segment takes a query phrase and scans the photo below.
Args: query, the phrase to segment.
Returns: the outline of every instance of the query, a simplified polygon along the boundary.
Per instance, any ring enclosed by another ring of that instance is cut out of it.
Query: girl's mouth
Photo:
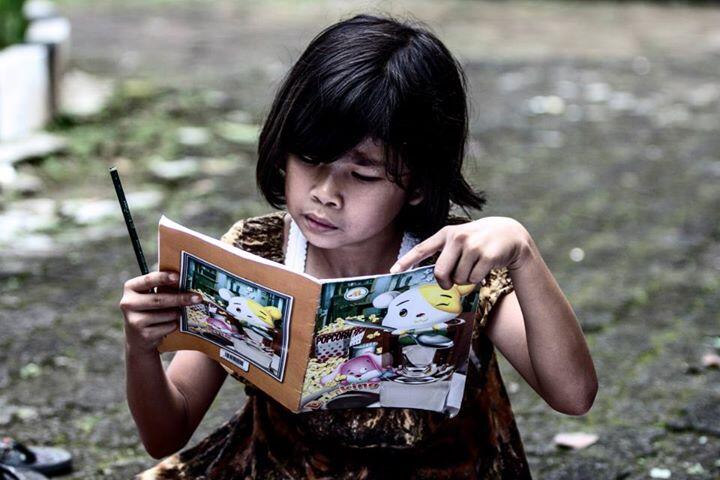
[[[335,230],[337,229],[337,227],[323,223],[314,219],[311,215],[304,215],[305,220],[308,227],[312,230],[318,232],[325,232]]]

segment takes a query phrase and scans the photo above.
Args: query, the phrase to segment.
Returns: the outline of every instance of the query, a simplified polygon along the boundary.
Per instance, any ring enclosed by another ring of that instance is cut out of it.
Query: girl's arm
[[[503,296],[494,307],[486,328],[487,335],[504,356],[542,398],[557,411],[571,415],[583,415],[592,407],[598,388],[597,375],[583,333],[571,307],[552,274],[543,260],[532,238],[528,237],[529,242],[520,255],[516,267],[509,270],[515,291]]]
[[[210,405],[226,376],[225,371],[217,364],[199,352],[185,351],[177,352],[166,373],[163,368],[157,348],[163,337],[176,329],[179,315],[179,306],[193,304],[190,294],[148,293],[157,286],[177,286],[178,276],[172,272],[154,272],[130,280],[126,283],[120,306],[125,318],[125,338],[126,387],[128,404],[147,452],[155,458],[160,458],[178,450],[186,444]]]
[[[596,373],[581,329],[571,307],[542,258],[530,234],[518,221],[507,217],[487,217],[459,225],[447,226],[413,248],[390,269],[391,273],[397,273],[440,250],[434,272],[439,285],[446,290],[454,284],[479,283],[494,268],[508,268],[515,290],[501,299],[493,309],[487,332],[493,342],[533,388],[555,409],[565,414],[582,415],[592,406],[598,387]]]
[[[185,446],[213,401],[226,376],[226,372],[215,362],[199,352],[189,351],[178,351],[165,373],[159,355],[133,354],[126,346],[126,382],[128,403],[146,451],[153,457],[159,459],[175,452]]]

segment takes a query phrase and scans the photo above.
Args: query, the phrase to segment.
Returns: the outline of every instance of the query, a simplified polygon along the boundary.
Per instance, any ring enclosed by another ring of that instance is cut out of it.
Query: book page
[[[183,250],[181,259],[180,290],[198,293],[203,299],[202,303],[182,308],[180,332],[197,336],[221,347],[220,356],[247,372],[250,363],[279,381],[283,381],[287,359],[293,297],[265,287],[248,279],[243,278]]]
[[[180,291],[192,291],[202,296],[202,303],[181,308],[180,328],[166,337],[159,347],[159,351],[198,350],[217,361],[229,371],[244,378],[291,410],[297,411],[314,328],[321,287],[312,277],[288,270],[285,266],[241,250],[181,226],[163,217],[159,226],[159,270],[172,270],[180,273]]]
[[[459,410],[464,388],[475,312],[478,305],[479,294],[476,285],[455,286],[445,291],[434,279],[434,264],[396,274],[376,275],[323,281],[319,310],[316,321],[311,354],[303,386],[301,411],[342,408],[377,407],[416,408],[443,412],[453,417]]]

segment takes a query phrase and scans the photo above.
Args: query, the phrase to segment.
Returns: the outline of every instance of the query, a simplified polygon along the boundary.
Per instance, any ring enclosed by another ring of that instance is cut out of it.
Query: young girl
[[[582,332],[572,310],[526,229],[515,219],[491,216],[476,220],[448,214],[452,205],[481,209],[486,199],[468,185],[461,173],[468,124],[465,77],[459,64],[435,36],[422,27],[388,18],[360,15],[331,26],[314,38],[281,85],[260,136],[256,181],[265,197],[278,212],[239,221],[222,237],[226,242],[322,279],[394,272],[420,265],[436,264],[434,272],[440,287],[472,283],[482,285],[464,399],[460,413],[452,418],[424,410],[382,408],[334,410],[293,414],[247,383],[248,403],[232,419],[191,449],[172,456],[141,476],[150,478],[530,478],[527,462],[492,348],[496,346],[536,392],[555,410],[570,415],[582,415],[590,409],[598,387],[594,368]],[[128,402],[146,450],[157,459],[182,449],[195,430],[228,374],[219,364],[196,351],[179,351],[164,372],[156,347],[163,337],[177,327],[178,307],[198,301],[186,294],[147,293],[160,286],[178,286],[177,272],[156,272],[128,280],[120,305],[125,318]]]

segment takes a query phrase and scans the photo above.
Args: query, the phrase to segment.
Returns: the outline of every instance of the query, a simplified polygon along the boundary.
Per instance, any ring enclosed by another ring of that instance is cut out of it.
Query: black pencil
[[[142,249],[126,199],[116,167],[112,166],[109,170],[121,208],[127,228],[142,275],[149,273],[149,272]]]

